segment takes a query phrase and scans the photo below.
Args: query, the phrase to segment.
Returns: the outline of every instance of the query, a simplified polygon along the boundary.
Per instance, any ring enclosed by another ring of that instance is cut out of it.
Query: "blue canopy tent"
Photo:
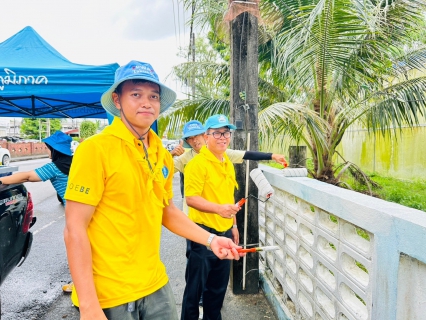
[[[45,41],[32,27],[28,26],[16,34],[0,44],[0,117],[51,118],[107,118],[107,114],[100,104],[100,97],[113,83],[115,70],[120,66],[116,63],[98,66],[75,64],[69,61]]]

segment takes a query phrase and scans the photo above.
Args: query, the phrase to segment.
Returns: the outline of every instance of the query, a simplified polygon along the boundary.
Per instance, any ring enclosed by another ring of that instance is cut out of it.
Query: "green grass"
[[[392,202],[398,203],[405,206],[424,211],[426,211],[426,180],[417,179],[415,180],[403,180],[390,177],[386,177],[376,174],[372,174],[368,176],[382,187],[380,188],[374,188],[373,191],[374,195],[382,199]],[[353,183],[354,190],[363,192],[367,190],[365,187]]]
[[[379,184],[382,188],[372,188],[373,196],[380,198],[387,201],[393,202],[412,208],[426,212],[426,180],[419,179],[413,180],[404,180],[380,175],[376,173],[371,175],[371,173],[367,174],[373,181]],[[367,187],[358,183],[353,178],[347,177],[347,175],[343,180],[355,191],[369,194],[369,191]],[[272,161],[264,163],[265,164],[277,168],[282,169],[282,166]],[[308,160],[307,167],[312,168],[312,163]]]

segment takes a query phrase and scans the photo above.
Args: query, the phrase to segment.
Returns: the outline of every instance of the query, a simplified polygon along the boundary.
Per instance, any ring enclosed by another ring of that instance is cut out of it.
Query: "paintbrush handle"
[[[270,251],[277,250],[280,248],[277,246],[267,246],[263,247],[258,247],[246,249],[237,249],[238,252],[243,253],[253,252],[264,251]]]
[[[252,248],[248,249],[237,249],[237,252],[241,253],[245,253],[256,252],[258,251],[257,248]]]
[[[240,207],[247,201],[245,200],[247,199],[243,198],[237,202],[236,205]]]

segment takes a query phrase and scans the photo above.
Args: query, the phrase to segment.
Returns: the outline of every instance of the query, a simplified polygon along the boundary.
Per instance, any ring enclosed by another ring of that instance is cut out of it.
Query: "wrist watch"
[[[209,238],[208,238],[206,246],[208,250],[212,251],[211,247],[211,243],[213,239],[216,235],[214,234],[210,234]]]
[[[0,179],[0,185],[4,184],[3,183]]]
[[[237,225],[235,224],[234,223],[233,228],[237,228]]]

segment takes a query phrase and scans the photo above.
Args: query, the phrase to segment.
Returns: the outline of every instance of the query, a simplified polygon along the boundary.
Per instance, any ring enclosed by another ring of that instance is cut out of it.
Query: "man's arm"
[[[187,205],[194,208],[199,211],[206,213],[217,214],[224,218],[230,218],[234,217],[241,208],[235,204],[217,204],[209,201],[200,196],[187,196],[186,199]]]
[[[182,160],[183,160],[183,155],[176,157],[173,158],[174,168],[174,173],[179,172],[183,173],[184,171],[184,167],[185,165]]]
[[[243,158],[245,160],[253,160],[257,161],[262,160],[273,160],[279,163],[285,167],[289,166],[288,165],[284,155],[279,154],[267,153],[255,151],[246,151]]]
[[[9,176],[3,177],[0,180],[1,180],[3,184],[15,184],[27,182],[37,182],[42,181],[35,171],[30,171],[26,172],[19,172]]]
[[[85,204],[69,200],[68,199],[65,211],[66,223],[64,233],[64,238],[66,246],[69,267],[74,285],[78,295],[81,320],[98,319],[107,320],[104,314],[99,303],[94,283],[92,265],[92,256],[91,247],[87,233],[87,229],[96,207]]]
[[[232,163],[242,163],[244,159],[245,160],[252,160],[256,161],[267,160],[273,160],[281,164],[285,167],[289,166],[288,165],[284,155],[278,154],[268,153],[256,151],[244,151],[229,149],[225,151],[229,158]]]
[[[174,233],[195,242],[206,245],[210,235],[210,233],[198,226],[193,222],[181,211],[175,206],[170,198],[168,205],[163,210],[163,218],[162,222],[165,227]],[[236,249],[240,247],[233,243],[231,239],[224,237],[215,236],[212,241],[210,247],[217,257],[221,259],[233,259],[238,260],[244,254],[239,254]]]

